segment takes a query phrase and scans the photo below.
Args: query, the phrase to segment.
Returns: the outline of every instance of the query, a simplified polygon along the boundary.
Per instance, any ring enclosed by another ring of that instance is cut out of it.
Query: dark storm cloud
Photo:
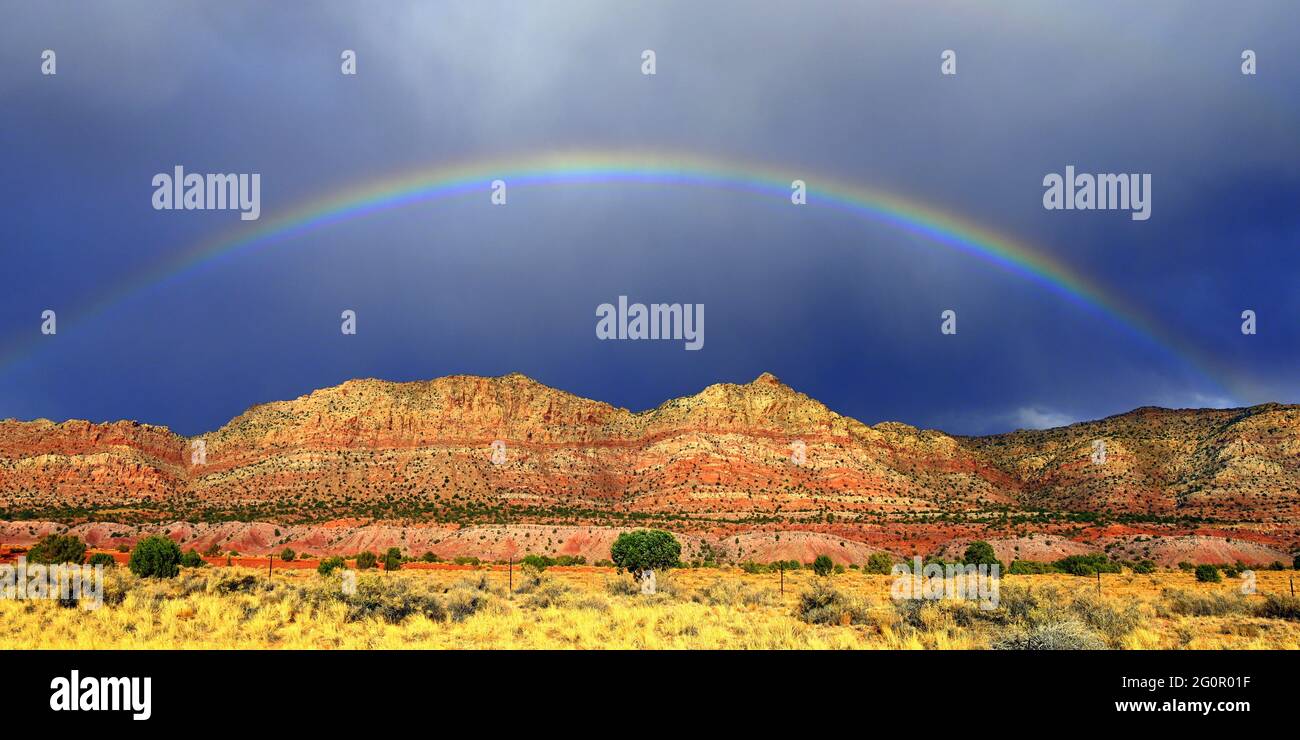
[[[372,216],[208,266],[41,340],[35,352],[1,370],[0,416],[139,418],[194,432],[213,427],[248,406],[365,374],[404,380],[458,372],[496,374],[518,370],[565,389],[638,409],[719,380],[746,381],[767,369],[845,414],[977,432],[1095,417],[1145,404],[1196,405],[1300,400],[1294,374],[1300,330],[1296,211],[1300,182],[1297,34],[1286,3],[1086,3],[318,3],[311,10],[253,3],[107,3],[5,8],[0,34],[1,133],[7,154],[5,252],[0,341],[31,334],[44,307],[72,308],[186,246],[236,226],[228,214],[153,212],[149,178],[180,163],[195,171],[262,172],[264,219],[305,198],[417,166],[560,149],[674,149],[792,169],[816,187],[819,174],[901,193],[1039,247],[1145,311],[1211,363],[1221,382],[1037,284],[908,232],[809,205],[801,210],[752,195],[672,186],[566,186],[514,189],[507,208],[492,209],[484,193]],[[617,297],[707,305],[706,349],[687,353],[676,343],[597,342],[594,308]],[[1092,172],[1151,172],[1153,219],[1134,223],[1124,213],[1043,211],[1041,178],[1070,164]],[[343,339],[337,317],[345,306],[359,311],[360,334]],[[1247,307],[1260,313],[1261,335],[1242,337],[1237,316]],[[959,335],[939,336],[939,311],[958,309]],[[59,75],[36,74],[43,48],[58,50]],[[339,75],[339,52],[358,51],[358,77]],[[957,50],[958,76],[938,75],[941,50]],[[1239,74],[1243,48],[1259,53],[1260,75]],[[641,50],[657,51],[658,75],[639,74]]]

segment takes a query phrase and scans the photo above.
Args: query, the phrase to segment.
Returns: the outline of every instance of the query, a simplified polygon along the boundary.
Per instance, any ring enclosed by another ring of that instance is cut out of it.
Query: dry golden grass
[[[784,596],[777,592],[778,575],[748,575],[731,568],[672,571],[663,593],[648,598],[632,591],[629,577],[609,571],[547,572],[536,582],[514,574],[523,591],[507,595],[504,571],[411,571],[359,575],[360,595],[343,599],[339,577],[324,578],[311,571],[282,571],[272,576],[240,568],[189,569],[170,581],[139,580],[119,567],[108,574],[104,605],[95,611],[63,607],[56,602],[0,600],[0,638],[8,648],[156,648],[325,649],[379,648],[782,649],[980,649],[1080,634],[1090,643],[1123,649],[1300,649],[1300,621],[1255,616],[1264,593],[1287,594],[1289,572],[1257,572],[1259,596],[1240,596],[1240,581],[1200,585],[1187,573],[1104,575],[1100,597],[1094,579],[1057,575],[1013,576],[1003,578],[1001,608],[988,612],[960,602],[897,605],[889,599],[890,577],[849,572],[830,579],[848,607],[831,625],[808,624],[797,615],[800,594],[811,590],[816,576],[805,571],[786,573]]]

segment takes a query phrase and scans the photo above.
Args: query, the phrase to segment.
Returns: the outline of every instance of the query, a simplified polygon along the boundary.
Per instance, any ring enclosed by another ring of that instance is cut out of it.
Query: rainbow
[[[335,224],[418,203],[477,193],[486,198],[493,180],[504,180],[513,192],[523,187],[602,183],[630,183],[690,186],[748,192],[789,205],[793,179],[806,181],[808,208],[827,207],[883,223],[926,238],[928,242],[968,254],[1031,281],[1121,327],[1169,353],[1218,388],[1222,387],[1194,358],[1194,349],[1182,345],[1148,316],[1050,255],[995,233],[969,221],[899,195],[825,178],[793,168],[761,167],[685,153],[585,150],[548,152],[538,155],[433,166],[401,173],[312,199],[276,216],[242,223],[235,229],[184,250],[106,291],[70,316],[73,323],[90,318],[133,295],[199,270],[224,256],[269,247]],[[0,353],[0,366],[6,365],[34,342]]]

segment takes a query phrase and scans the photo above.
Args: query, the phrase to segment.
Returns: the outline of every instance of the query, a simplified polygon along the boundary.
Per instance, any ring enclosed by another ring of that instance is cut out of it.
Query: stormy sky
[[[400,380],[519,371],[564,390],[639,410],[719,381],[746,382],[765,371],[852,417],[974,434],[1055,425],[1151,405],[1190,407],[1300,401],[1300,34],[1289,3],[1149,2],[497,2],[137,3],[0,3],[0,149],[3,153],[0,302],[0,417],[150,421],[190,435],[213,429],[254,403],[289,398],[357,376]],[[1158,324],[1159,343],[1016,273],[897,225],[741,190],[668,183],[569,183],[512,188],[506,207],[492,206],[487,188],[343,221],[266,247],[232,254],[83,316],[84,308],[201,241],[255,226],[230,211],[158,211],[151,206],[153,175],[180,165],[193,172],[260,173],[263,220],[306,200],[405,171],[464,161],[524,159],[552,151],[686,152],[800,175],[812,187],[829,178],[897,194],[1003,234],[1067,265]],[[705,304],[705,348],[691,352],[675,341],[598,341],[595,308],[623,295],[634,301]],[[1152,174],[1152,218],[1134,222],[1125,211],[1045,211],[1042,178],[1069,165],[1083,172]],[[357,76],[340,74],[341,50],[357,51]],[[942,310],[957,310],[958,334],[939,333]],[[341,310],[357,311],[357,335],[340,333]],[[957,52],[957,75],[940,75],[942,50]],[[41,312],[58,312],[58,334],[41,335]],[[1240,313],[1257,312],[1258,334],[1242,335]],[[43,50],[57,52],[57,75],[41,75]],[[1241,74],[1242,50],[1256,52],[1258,74]],[[644,49],[656,51],[657,74],[641,74]]]

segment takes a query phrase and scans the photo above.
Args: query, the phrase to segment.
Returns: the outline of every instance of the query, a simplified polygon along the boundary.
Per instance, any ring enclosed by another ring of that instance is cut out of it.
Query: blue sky
[[[357,376],[413,381],[453,373],[523,373],[565,390],[639,410],[718,381],[747,382],[764,370],[852,417],[979,434],[1102,416],[1144,405],[1201,406],[1300,400],[1300,62],[1293,8],[1277,3],[935,3],[316,3],[308,14],[263,3],[0,3],[0,144],[4,154],[0,349],[25,348],[0,368],[0,418],[140,419],[192,434],[212,429],[253,404],[295,396]],[[308,198],[419,166],[581,149],[672,150],[784,168],[895,192],[1033,245],[1138,307],[1213,366],[1212,377],[1038,284],[895,227],[816,207],[793,208],[745,193],[668,185],[591,184],[519,189],[494,209],[486,192],[375,214],[210,264],[40,337],[42,310],[68,315],[182,249],[241,226],[235,213],[153,211],[151,177],[179,164],[194,172],[260,172],[264,220]],[[1070,164],[1087,171],[1152,173],[1153,217],[1137,223],[1125,213],[1044,211],[1041,178]],[[639,301],[706,304],[706,348],[687,353],[678,342],[598,342],[594,309],[622,294]],[[358,75],[340,75],[340,50],[357,50]],[[939,313],[958,310],[958,335],[939,334]],[[341,309],[358,311],[358,335],[339,333]],[[941,50],[957,51],[958,75],[939,75]],[[58,75],[40,75],[41,50],[57,51]],[[1241,335],[1241,310],[1258,312],[1259,334]],[[641,50],[655,49],[659,74],[641,75]],[[1241,50],[1257,52],[1259,74],[1240,74]]]

